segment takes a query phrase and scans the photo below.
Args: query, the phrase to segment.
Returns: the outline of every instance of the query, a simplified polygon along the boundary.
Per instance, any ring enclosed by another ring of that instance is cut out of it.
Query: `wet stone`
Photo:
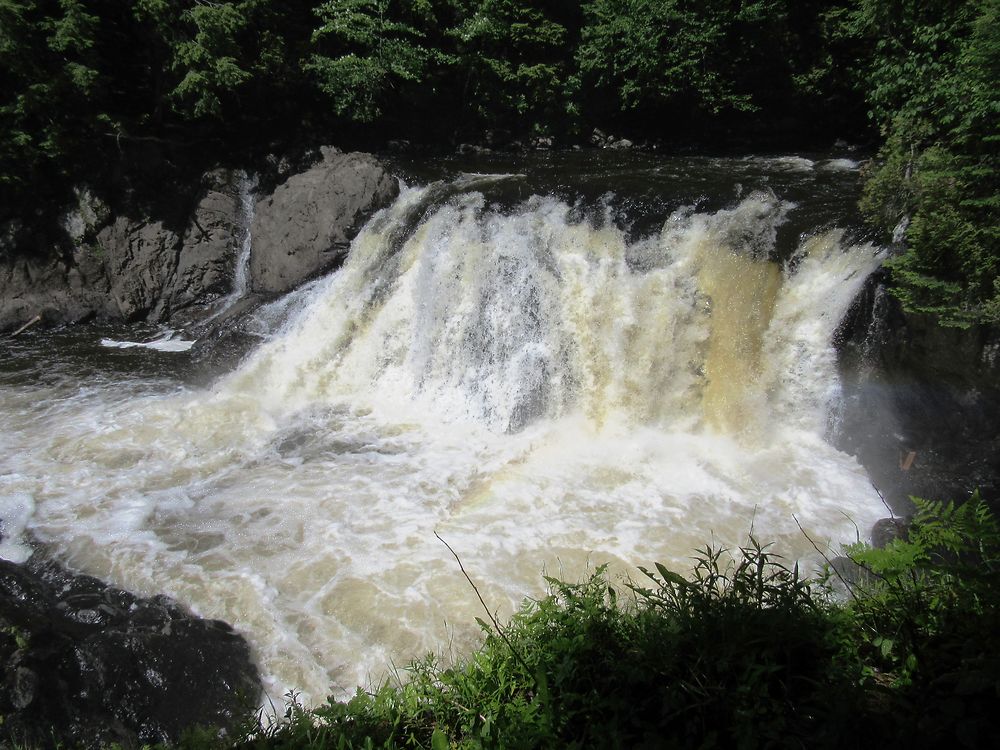
[[[167,596],[142,599],[87,576],[78,576],[36,552],[29,564],[19,565],[0,560],[0,660],[5,678],[0,683],[0,744],[13,743],[29,746],[58,744],[87,747],[118,745],[130,749],[146,744],[174,743],[186,729],[199,726],[223,730],[234,727],[256,704],[261,691],[260,679],[247,642],[226,623],[196,618]]]

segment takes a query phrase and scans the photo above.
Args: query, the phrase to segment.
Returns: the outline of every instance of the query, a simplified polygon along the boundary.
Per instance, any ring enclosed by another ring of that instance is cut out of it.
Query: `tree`
[[[321,23],[312,34],[313,53],[304,67],[314,76],[319,88],[330,100],[337,114],[358,122],[372,122],[381,116],[390,95],[397,94],[401,86],[418,83],[425,74],[430,53],[421,43],[425,34],[414,24],[433,20],[433,8],[427,0],[420,0],[410,3],[399,3],[392,0],[329,0],[316,7],[315,12]]]
[[[894,275],[895,293],[909,311],[934,314],[942,324],[963,327],[979,322],[1000,321],[1000,187],[998,183],[1000,98],[995,85],[1000,73],[1000,0],[935,0],[931,2],[860,0],[851,18],[855,33],[873,38],[875,51],[868,75],[871,114],[887,138],[866,186],[862,207],[873,222],[888,232],[895,228],[906,237],[906,251],[888,264]]]
[[[538,134],[572,128],[574,113],[569,81],[574,38],[570,29],[578,28],[578,9],[575,3],[556,0],[528,4],[509,0],[474,0],[467,5],[458,22],[448,33],[454,40],[456,51],[454,62],[461,76],[461,101],[467,115],[480,127],[485,125]]]

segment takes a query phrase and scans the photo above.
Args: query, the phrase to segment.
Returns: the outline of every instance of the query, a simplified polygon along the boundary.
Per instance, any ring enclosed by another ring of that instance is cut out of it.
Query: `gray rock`
[[[834,439],[837,448],[858,457],[893,512],[904,517],[913,512],[910,496],[961,503],[977,488],[993,507],[1000,505],[1000,438],[995,427],[1000,419],[1000,364],[992,354],[1000,340],[1000,327],[974,326],[964,330],[940,327],[929,317],[904,312],[897,300],[887,291],[883,274],[873,275],[835,336],[843,375],[843,406]]]
[[[893,517],[891,518],[883,518],[879,520],[873,525],[871,533],[871,543],[874,548],[884,548],[897,539],[906,540],[910,524],[907,520],[900,518]]]
[[[0,330],[13,330],[39,315],[46,326],[92,319],[133,321],[174,319],[190,325],[212,313],[211,306],[232,290],[235,264],[245,227],[237,173],[219,170],[206,174],[195,191],[196,201],[181,195],[176,206],[163,209],[174,219],[134,215],[127,205],[119,207],[118,216],[112,216],[107,206],[86,189],[77,190],[76,203],[64,216],[61,224],[62,240],[28,235],[17,221],[0,226]],[[334,267],[342,258],[363,221],[397,196],[398,184],[371,155],[344,154],[329,146],[312,153],[312,165],[291,176],[258,203],[251,263],[251,288],[266,295],[280,294]]]
[[[208,302],[227,291],[232,283],[232,273],[239,234],[239,200],[235,175],[218,170],[205,176],[203,193],[180,236],[161,221],[136,222],[122,216],[97,235],[97,242],[106,260],[105,266],[110,285],[110,294],[120,318],[129,321],[145,318],[160,321],[193,305]]]
[[[96,270],[89,264],[82,267],[61,258],[39,259],[19,257],[0,263],[0,330],[14,330],[36,316],[41,316],[43,324],[48,325],[82,321],[107,308],[108,299],[107,294],[108,288],[102,269],[92,278],[87,277]]]
[[[176,268],[171,280],[167,296],[167,307],[171,315],[196,304],[202,304],[232,289],[235,260],[241,240],[241,224],[239,192],[233,175],[221,172],[209,174],[209,187],[197,206],[181,242]]]
[[[359,153],[343,154],[330,149],[323,149],[323,161],[304,172],[294,175],[257,203],[255,217],[252,225],[253,243],[250,264],[251,287],[253,291],[274,294],[287,292],[304,282],[333,268],[343,259],[351,241],[364,222],[377,210],[389,204],[398,195],[398,184],[373,156]]]
[[[613,140],[613,137],[609,136],[599,129],[595,128],[590,137],[590,143],[595,146],[603,148],[611,141]]]
[[[111,212],[108,206],[87,187],[74,187],[74,194],[77,204],[64,214],[61,224],[75,245],[81,245],[90,239],[111,220]]]
[[[164,290],[175,269],[181,239],[160,222],[138,223],[120,216],[112,225],[99,233],[97,241],[106,260],[106,268],[110,284],[110,294],[122,320],[133,321],[149,316],[164,296]]]

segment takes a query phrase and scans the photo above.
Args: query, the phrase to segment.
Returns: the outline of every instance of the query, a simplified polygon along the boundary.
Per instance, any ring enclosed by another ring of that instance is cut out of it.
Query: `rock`
[[[182,239],[166,297],[166,308],[171,315],[197,304],[204,304],[232,289],[236,257],[242,240],[242,212],[237,175],[218,170],[206,175],[206,191],[196,207]]]
[[[108,286],[102,270],[89,280],[86,275],[94,270],[89,264],[82,268],[60,257],[39,260],[31,257],[17,257],[0,264],[0,331],[16,329],[37,315],[42,316],[43,324],[50,326],[70,322],[82,321],[109,309]]]
[[[20,221],[6,221],[0,228],[0,330],[13,330],[40,314],[46,326],[91,319],[159,322],[175,318],[195,322],[209,313],[211,305],[232,290],[235,265],[245,227],[238,172],[217,170],[205,174],[189,193],[165,197],[158,208],[142,210],[127,201],[111,208],[86,188],[77,189],[74,201],[50,236],[29,233]],[[273,186],[277,179],[285,180],[259,201],[251,265],[252,288],[269,295],[282,293],[338,264],[354,235],[368,217],[395,197],[399,186],[371,155],[345,154],[330,146],[300,154],[297,159],[275,157],[261,182]]]
[[[240,209],[236,175],[222,170],[206,174],[200,197],[181,235],[169,228],[161,221],[134,221],[122,216],[98,235],[97,241],[105,257],[111,297],[116,306],[119,318],[128,321],[144,319],[160,321],[195,304],[203,304],[224,293],[230,288],[240,232]]]
[[[398,184],[374,157],[359,153],[344,154],[324,149],[322,162],[302,173],[294,175],[276,188],[272,194],[259,200],[252,226],[253,246],[250,263],[251,287],[253,291],[274,294],[287,292],[302,283],[335,267],[344,257],[351,241],[364,222],[377,210],[389,204],[398,195]]]
[[[125,217],[119,217],[112,225],[99,233],[97,240],[103,257],[110,285],[110,296],[119,313],[119,317],[127,322],[149,317],[164,295],[165,288],[174,271],[181,239],[161,222],[135,222]],[[162,317],[162,308],[154,317]]]
[[[491,148],[476,144],[463,143],[456,146],[456,153],[462,155],[479,155],[493,153]]]
[[[86,186],[81,186],[73,189],[76,205],[64,214],[61,224],[73,243],[78,246],[92,239],[100,229],[107,225],[111,217],[110,208]]]
[[[23,566],[0,560],[0,659],[5,677],[0,687],[0,744],[7,742],[30,745],[105,746],[115,743],[130,749],[144,744],[176,742],[184,730],[197,726],[229,730],[257,706],[261,682],[246,641],[223,622],[197,619],[167,597],[140,598],[88,576],[75,575],[53,561],[35,556]]]
[[[621,138],[613,141],[608,144],[608,148],[616,150],[624,150],[631,149],[634,145],[632,141],[625,138]]]
[[[894,517],[880,519],[873,525],[871,533],[871,543],[874,548],[884,548],[897,539],[906,540],[909,528],[909,522],[903,519]]]
[[[612,138],[599,129],[595,128],[592,132],[590,139],[591,144],[600,148],[605,147]]]
[[[965,330],[940,327],[929,317],[905,313],[887,290],[884,276],[873,275],[843,322],[836,338],[842,373],[842,411],[835,437],[836,447],[857,456],[895,514],[905,516],[913,511],[909,496],[962,502],[977,488],[995,509],[1000,503],[1000,438],[995,427],[1000,419],[1000,364],[994,355],[1000,342],[1000,328],[977,325]]]

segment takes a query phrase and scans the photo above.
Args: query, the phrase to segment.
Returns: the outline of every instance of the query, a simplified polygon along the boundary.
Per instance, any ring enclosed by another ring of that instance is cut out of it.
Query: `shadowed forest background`
[[[144,175],[156,182],[223,162],[234,163],[324,141],[375,148],[393,139],[443,148],[469,141],[499,148],[588,144],[595,127],[661,149],[809,148],[842,141],[880,149],[868,173],[863,209],[878,232],[906,242],[907,252],[891,262],[897,294],[910,311],[934,313],[945,325],[965,326],[1000,319],[997,150],[1000,3],[995,0],[617,0],[521,2],[510,0],[291,0],[133,0],[0,0],[0,219],[9,238],[50,217],[66,204],[72,185],[88,184],[99,192],[114,181]]]

